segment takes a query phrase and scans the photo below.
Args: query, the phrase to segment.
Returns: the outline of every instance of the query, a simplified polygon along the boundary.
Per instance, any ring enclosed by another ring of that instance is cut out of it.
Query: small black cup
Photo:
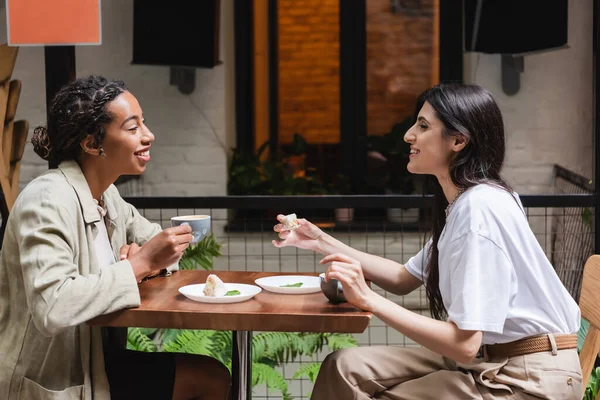
[[[331,303],[336,304],[347,302],[347,301],[343,293],[343,289],[342,285],[339,281],[334,279],[330,279],[328,283],[325,279],[325,274],[321,272],[320,277],[320,286],[323,293],[328,299]]]

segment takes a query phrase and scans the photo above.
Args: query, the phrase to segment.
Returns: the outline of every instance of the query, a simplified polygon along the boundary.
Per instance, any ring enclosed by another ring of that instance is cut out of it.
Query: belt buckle
[[[481,345],[483,346],[480,346],[478,351],[476,355],[476,358],[485,358],[485,345]]]
[[[490,360],[487,346],[489,345],[481,345],[476,355],[476,358],[480,358],[487,362],[488,361]]]

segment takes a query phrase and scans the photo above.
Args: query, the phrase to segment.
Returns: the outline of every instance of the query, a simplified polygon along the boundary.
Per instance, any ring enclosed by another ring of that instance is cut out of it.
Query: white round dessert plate
[[[241,293],[239,295],[225,296],[208,296],[204,295],[203,290],[206,284],[194,284],[181,287],[177,290],[182,294],[191,300],[206,303],[234,303],[246,301],[252,298],[256,295],[261,292],[261,288],[254,285],[230,283],[226,283],[225,286],[228,291],[237,290]]]
[[[319,292],[321,291],[320,284],[320,278],[317,276],[305,276],[283,275],[278,276],[273,276],[256,279],[255,283],[267,291],[283,294],[307,294]],[[298,286],[291,286],[293,285],[300,285]]]

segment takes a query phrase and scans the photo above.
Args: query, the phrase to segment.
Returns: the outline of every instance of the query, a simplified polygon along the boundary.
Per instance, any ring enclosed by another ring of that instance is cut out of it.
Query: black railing
[[[572,207],[563,208],[562,212],[556,212],[552,222],[552,253],[551,261],[557,273],[573,297],[578,300],[580,292],[584,264],[588,257],[594,253],[594,235],[595,229],[594,206],[590,205],[580,209]],[[591,180],[559,166],[555,166],[555,189],[557,193],[582,196],[594,199],[595,183]],[[572,235],[571,232],[579,232],[579,235]]]
[[[332,233],[341,239],[356,243],[365,250],[373,249],[379,255],[403,262],[416,253],[422,245],[429,229],[428,214],[432,204],[431,196],[409,195],[393,195],[383,196],[369,195],[347,196],[336,195],[332,196],[231,196],[209,197],[133,197],[125,199],[138,208],[150,219],[167,227],[172,216],[180,214],[197,213],[210,214],[213,220],[213,230],[218,240],[225,244],[226,253],[218,265],[225,269],[268,270],[281,271],[283,267],[295,270],[317,270],[315,255],[286,249],[283,253],[272,247],[270,240],[277,238],[272,230],[277,213],[296,213],[301,217],[306,216],[322,228]],[[565,182],[576,181],[575,186],[589,182],[582,177],[561,170],[557,174],[557,191],[568,192],[549,195],[522,195],[521,200],[525,208],[532,229],[572,296],[577,299],[579,295],[583,266],[593,248],[595,230],[593,226],[595,196],[585,189],[575,193],[566,186]],[[426,308],[421,298],[415,307]]]
[[[411,195],[317,195],[313,196],[218,196],[196,197],[128,197],[124,199],[138,208],[151,209],[188,209],[192,208],[237,209],[264,209],[277,208],[282,210],[289,209],[324,209],[347,208],[400,208],[404,209],[415,208],[426,209],[431,207],[432,201],[431,196]],[[524,207],[594,207],[594,195],[582,193],[579,194],[525,195],[520,196]]]

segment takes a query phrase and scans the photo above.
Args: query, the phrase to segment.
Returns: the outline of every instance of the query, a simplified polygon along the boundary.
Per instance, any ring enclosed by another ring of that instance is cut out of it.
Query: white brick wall
[[[552,165],[556,163],[588,177],[592,177],[593,110],[592,57],[592,0],[570,0],[569,5],[569,48],[526,56],[524,60],[524,71],[521,75],[521,89],[515,96],[506,96],[501,89],[500,55],[470,54],[465,55],[465,79],[479,84],[489,89],[498,101],[505,120],[507,136],[507,153],[504,177],[521,193],[552,193]]]
[[[232,37],[232,22],[229,2],[222,2],[221,65],[212,69],[197,69],[196,91],[190,96],[180,93],[176,87],[169,85],[169,67],[132,65],[133,0],[102,0],[102,46],[80,46],[76,48],[77,75],[100,74],[113,78],[124,80],[143,108],[149,126],[156,135],[151,161],[143,178],[143,193],[136,194],[157,196],[176,195],[226,195],[226,155],[220,143],[232,147],[231,133],[233,117],[233,110],[225,93],[233,91],[226,83],[227,66],[233,66],[229,45]],[[22,80],[23,88],[17,114],[17,119],[28,119],[32,131],[35,125],[45,123],[45,84],[43,47],[21,47],[13,77]],[[21,176],[22,186],[47,168],[47,164],[36,155],[29,143],[26,148]],[[0,42],[6,42],[6,28],[5,7],[0,18]]]

